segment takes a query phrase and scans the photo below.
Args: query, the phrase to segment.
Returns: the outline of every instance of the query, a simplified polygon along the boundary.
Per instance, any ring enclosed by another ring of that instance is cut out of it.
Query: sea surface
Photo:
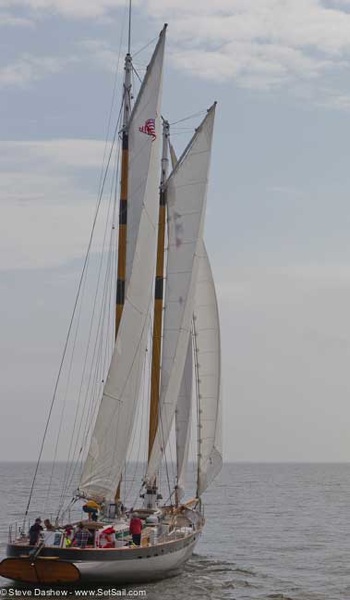
[[[219,477],[204,497],[206,524],[203,535],[193,556],[179,575],[159,582],[127,587],[123,593],[152,600],[226,600],[343,600],[350,599],[350,464],[238,464],[225,464]],[[0,554],[4,556],[9,522],[13,522],[23,511],[34,466],[21,463],[0,463]],[[0,578],[1,597],[7,597],[12,586]],[[117,587],[110,592],[106,588],[104,597],[116,595]],[[137,596],[139,590],[143,596]]]

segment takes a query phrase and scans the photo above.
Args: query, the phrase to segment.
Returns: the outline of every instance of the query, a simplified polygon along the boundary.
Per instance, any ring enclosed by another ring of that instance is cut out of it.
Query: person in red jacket
[[[132,540],[134,544],[139,546],[141,542],[142,520],[138,517],[137,517],[135,513],[131,515],[131,518],[129,527],[129,531],[132,536]]]

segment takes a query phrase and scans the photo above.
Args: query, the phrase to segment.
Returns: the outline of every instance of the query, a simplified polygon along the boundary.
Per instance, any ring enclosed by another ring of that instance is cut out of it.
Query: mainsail
[[[145,119],[156,118],[156,131],[159,126],[159,110],[164,48],[165,29],[164,27],[147,72],[145,82],[142,87],[131,118],[129,144],[130,152],[129,173],[129,192],[135,206],[130,217],[131,222],[128,231],[128,239],[127,280],[125,302],[114,350],[86,461],[80,481],[79,490],[89,496],[98,497],[113,498],[123,467],[132,430],[139,394],[145,354],[148,338],[148,328],[152,299],[154,275],[154,258],[156,253],[158,201],[159,155],[159,135],[155,140],[138,129],[144,126]]]
[[[197,253],[203,234],[207,187],[215,110],[214,104],[194,135],[167,182],[168,224],[168,247],[162,363],[161,370],[162,374],[159,413],[159,425],[147,469],[145,480],[149,485],[153,482],[157,474],[170,433],[180,389],[190,335],[198,267]]]
[[[129,175],[128,198],[127,249],[126,280],[126,287],[130,278],[140,227],[140,221],[150,173],[157,178],[157,190],[155,194],[158,198],[159,174],[159,149],[161,137],[160,112],[160,91],[162,79],[166,26],[164,26],[150,63],[147,69],[146,74],[132,112],[128,129],[129,137]],[[156,138],[140,131],[148,121],[155,121],[155,130]],[[155,168],[155,156],[158,162]],[[152,187],[152,194],[155,188]]]

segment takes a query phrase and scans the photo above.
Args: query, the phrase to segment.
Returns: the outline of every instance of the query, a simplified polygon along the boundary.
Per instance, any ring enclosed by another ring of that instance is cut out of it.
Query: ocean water
[[[226,600],[350,600],[350,464],[242,464],[225,464],[219,477],[204,496],[206,523],[203,535],[193,556],[179,575],[157,582],[126,587],[126,592],[135,597],[140,589],[147,600]],[[16,520],[23,510],[32,471],[29,465],[2,463],[0,467],[1,508],[0,515],[0,554],[4,556],[9,522]],[[6,589],[8,582],[0,579],[0,588]],[[110,595],[107,588],[105,597]]]

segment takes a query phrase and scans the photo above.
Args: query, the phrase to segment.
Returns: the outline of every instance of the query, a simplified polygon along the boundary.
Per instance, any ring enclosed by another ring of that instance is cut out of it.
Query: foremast
[[[119,214],[118,241],[118,253],[117,276],[115,327],[115,340],[117,337],[120,323],[124,306],[125,300],[126,264],[127,240],[128,188],[129,156],[129,125],[131,110],[131,92],[132,58],[130,52],[130,34],[131,12],[131,0],[129,6],[129,26],[128,51],[125,58],[125,64],[124,68],[125,72],[123,94],[123,115],[122,138],[121,167]],[[115,496],[115,503],[120,502],[121,484],[121,479],[118,483]]]
[[[154,261],[149,257],[156,257],[159,203],[159,160],[161,135],[154,135],[160,128],[160,102],[166,27],[164,25],[132,110],[128,124],[123,133],[128,133],[127,218],[122,214],[122,230],[127,238],[125,273],[119,271],[118,278],[124,282],[125,297],[118,329],[118,333],[93,430],[91,431],[90,442],[79,483],[79,490],[88,496],[104,498],[109,502],[115,498],[116,489],[124,468],[136,415],[144,371],[144,361],[148,345],[148,325],[153,309]],[[131,89],[126,85],[128,96]],[[119,291],[124,287],[120,282]]]
[[[159,422],[159,411],[160,387],[162,332],[164,300],[164,268],[165,246],[166,212],[166,195],[167,197],[166,182],[169,165],[169,139],[170,131],[169,122],[163,118],[162,125],[162,143],[161,176],[160,182],[158,232],[155,287],[153,324],[152,347],[151,382],[150,403],[149,428],[148,453],[148,461],[150,458],[155,438],[157,433]],[[146,507],[151,508],[155,506],[158,497],[157,490],[156,479],[151,484],[147,486],[144,496],[144,503]]]
[[[129,123],[131,111],[131,85],[132,59],[129,51],[125,58],[125,76],[124,81],[123,104],[122,146],[121,163],[120,198],[119,211],[119,224],[118,247],[117,284],[116,304],[115,337],[117,336],[125,300],[126,259],[127,237],[128,188],[129,150]]]

